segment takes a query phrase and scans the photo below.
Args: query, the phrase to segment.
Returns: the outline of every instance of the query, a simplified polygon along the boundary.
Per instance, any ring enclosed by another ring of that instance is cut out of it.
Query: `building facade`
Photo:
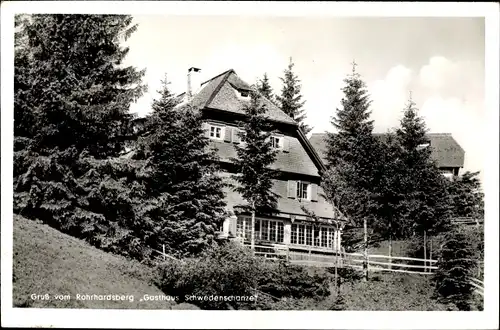
[[[320,184],[321,172],[325,169],[322,161],[296,122],[270,101],[262,96],[261,100],[267,108],[266,116],[273,127],[271,142],[278,151],[275,163],[270,167],[277,172],[272,191],[278,196],[277,213],[270,215],[256,215],[255,238],[257,245],[276,244],[284,244],[293,249],[322,251],[340,247],[342,227],[346,220],[335,207],[325,200]],[[253,88],[241,79],[232,69],[218,75],[207,81],[197,84],[200,69],[190,68],[188,74],[188,91],[179,96],[182,100],[180,105],[189,104],[201,111],[204,121],[205,132],[212,146],[217,150],[224,179],[233,186],[237,184],[231,177],[236,171],[231,159],[237,157],[235,146],[242,143],[237,133],[242,129],[237,124],[245,120],[244,105],[250,102],[250,92]],[[246,205],[246,201],[233,188],[227,187],[225,193],[228,210],[231,215],[225,222],[221,231],[223,237],[236,237],[248,243],[252,232],[250,215],[238,212],[238,207]],[[303,208],[314,214],[316,221],[305,213]]]

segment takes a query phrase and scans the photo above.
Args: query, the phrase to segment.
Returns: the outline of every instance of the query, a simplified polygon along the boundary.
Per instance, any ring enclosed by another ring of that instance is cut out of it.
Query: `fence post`
[[[286,248],[286,261],[287,263],[290,262],[290,249],[288,245]]]
[[[427,243],[426,230],[424,230],[424,247],[423,245],[424,253],[424,273],[428,272],[427,271]]]
[[[162,254],[164,262],[166,259],[165,248],[165,244],[162,244],[162,250],[163,254]]]

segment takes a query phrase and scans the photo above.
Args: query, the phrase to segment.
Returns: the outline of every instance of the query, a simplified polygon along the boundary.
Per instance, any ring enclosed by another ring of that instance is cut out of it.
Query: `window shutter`
[[[296,193],[297,187],[297,181],[289,180],[288,183],[288,198],[295,198],[297,197]]]
[[[318,201],[318,188],[317,184],[311,184],[311,201]]]
[[[227,142],[231,142],[232,136],[232,128],[228,126],[225,127],[224,137],[224,141]]]
[[[232,137],[232,141],[235,143],[240,143],[241,139],[240,141],[240,135],[239,137],[240,130],[238,128],[234,128],[232,131],[233,136]]]
[[[290,145],[289,147],[290,142],[288,137],[282,137],[283,141],[283,152],[287,152],[288,154],[289,150]]]
[[[204,123],[203,122],[202,127],[205,132],[205,137],[210,137],[210,125],[208,123]]]

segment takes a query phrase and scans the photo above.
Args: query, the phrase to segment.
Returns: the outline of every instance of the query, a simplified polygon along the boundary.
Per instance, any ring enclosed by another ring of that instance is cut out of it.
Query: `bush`
[[[289,306],[285,309],[302,309],[306,306],[315,305],[314,301],[329,295],[329,276],[325,274],[317,274],[309,275],[305,268],[286,264],[282,262],[270,262],[263,259],[254,257],[249,250],[235,243],[230,242],[221,246],[215,247],[207,251],[197,258],[189,258],[182,261],[169,261],[159,266],[159,281],[158,285],[166,294],[177,296],[180,302],[188,302],[196,305],[203,309],[279,309]],[[249,301],[228,301],[229,296],[238,296],[255,297]],[[299,298],[308,300],[298,304],[296,299]],[[192,300],[191,296],[201,297],[201,300]],[[223,300],[211,298],[222,296]]]
[[[438,269],[435,275],[436,287],[435,291],[440,300],[445,303],[453,303],[460,310],[470,310],[473,290],[470,280],[477,262],[474,258],[474,252],[471,247],[466,235],[460,230],[454,230],[446,235],[445,242],[441,251],[441,255],[438,261]]]

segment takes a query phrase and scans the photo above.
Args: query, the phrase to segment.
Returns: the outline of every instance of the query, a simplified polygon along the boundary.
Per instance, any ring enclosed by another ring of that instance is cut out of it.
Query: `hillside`
[[[101,251],[82,241],[62,233],[45,225],[15,215],[13,226],[14,230],[13,247],[13,303],[14,307],[67,308],[165,309],[198,309],[194,306],[189,304],[180,304],[170,301],[140,301],[145,295],[158,296],[165,296],[162,291],[152,284],[153,271],[139,263]],[[77,300],[77,295],[94,295],[124,295],[129,296],[124,300]],[[57,300],[55,295],[70,295],[70,299]],[[42,296],[38,299],[31,299],[33,294]],[[45,294],[50,294],[50,300],[43,299]]]

